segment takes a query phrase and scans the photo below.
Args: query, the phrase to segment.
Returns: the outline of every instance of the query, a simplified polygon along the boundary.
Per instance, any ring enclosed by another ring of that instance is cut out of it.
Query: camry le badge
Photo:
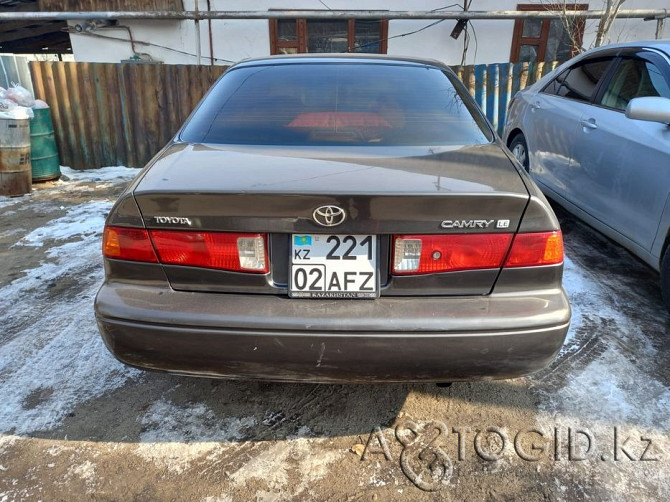
[[[346,217],[345,211],[341,207],[330,205],[324,205],[326,206],[321,206],[315,209],[313,213],[313,219],[318,224],[325,227],[331,227],[339,225],[345,221]]]
[[[490,220],[478,220],[472,219],[470,220],[443,220],[440,225],[442,228],[449,229],[455,228],[460,229],[475,229],[477,228],[482,229],[489,228],[495,221],[495,228],[502,229],[507,229],[510,225],[510,219]]]

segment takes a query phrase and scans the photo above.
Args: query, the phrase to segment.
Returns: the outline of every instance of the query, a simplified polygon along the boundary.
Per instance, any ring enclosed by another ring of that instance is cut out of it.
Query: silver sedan
[[[635,254],[661,274],[661,287],[666,306],[670,309],[670,252],[667,253],[670,235],[670,40],[613,45],[587,51],[569,61],[516,95],[510,107],[504,133],[506,144],[547,196]]]

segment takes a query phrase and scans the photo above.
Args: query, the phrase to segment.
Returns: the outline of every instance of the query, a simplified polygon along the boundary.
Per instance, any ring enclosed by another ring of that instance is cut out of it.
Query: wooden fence
[[[45,100],[51,107],[61,164],[80,169],[117,165],[141,167],[170,140],[204,94],[226,67],[217,66],[51,62],[30,62],[30,68],[36,97]]]
[[[116,165],[140,167],[150,160],[173,136],[207,90],[227,67],[221,66],[48,62],[30,62],[31,74],[36,97],[45,100],[51,107],[61,164],[77,169],[85,169]],[[531,84],[555,67],[556,63],[518,63],[468,66],[453,68],[496,128],[502,130],[509,100],[519,90]]]

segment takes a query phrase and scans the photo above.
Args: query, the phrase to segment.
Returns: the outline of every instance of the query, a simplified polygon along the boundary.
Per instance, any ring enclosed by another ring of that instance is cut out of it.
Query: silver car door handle
[[[590,129],[597,129],[598,127],[595,121],[595,119],[590,119],[588,120],[581,120],[580,123],[583,127]]]
[[[532,110],[540,109],[541,107],[539,101],[534,103],[533,103],[530,105]]]

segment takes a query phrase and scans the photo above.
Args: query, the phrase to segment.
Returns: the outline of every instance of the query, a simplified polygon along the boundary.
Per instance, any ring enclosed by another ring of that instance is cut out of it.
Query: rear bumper
[[[298,300],[268,295],[245,295],[175,292],[169,288],[137,286],[116,283],[103,285],[96,299],[96,315],[101,333],[109,350],[121,361],[132,366],[202,376],[263,379],[279,381],[345,382],[443,381],[514,377],[537,371],[550,363],[562,345],[569,326],[570,306],[563,290],[544,291],[534,295],[505,295],[464,298],[382,298],[375,300]]]

